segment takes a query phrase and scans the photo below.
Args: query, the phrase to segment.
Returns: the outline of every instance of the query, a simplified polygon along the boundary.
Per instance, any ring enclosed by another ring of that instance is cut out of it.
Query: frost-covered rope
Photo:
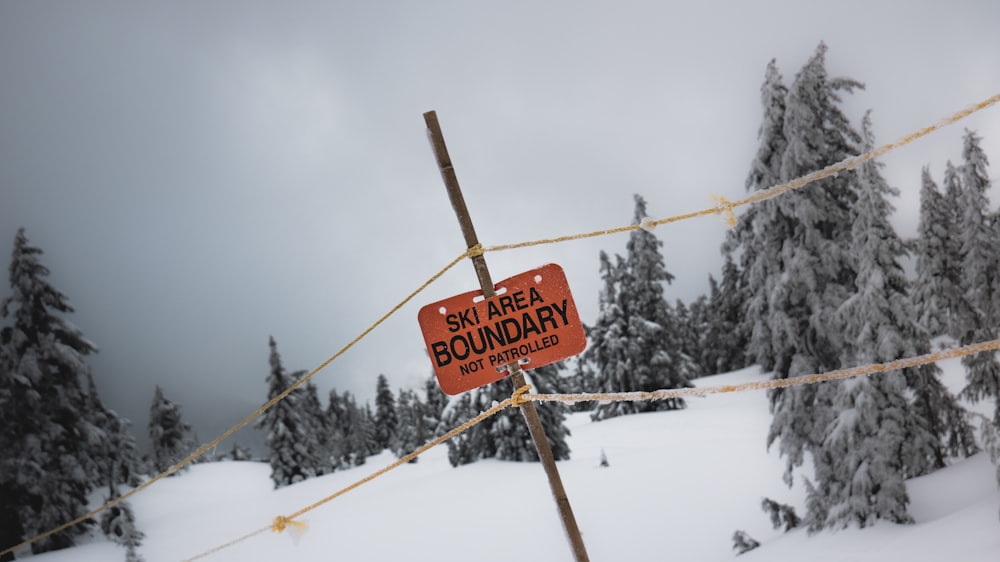
[[[715,394],[784,388],[864,376],[909,368],[944,360],[1000,349],[1000,338],[989,341],[977,343],[884,363],[864,365],[832,371],[820,374],[812,374],[789,378],[754,381],[740,384],[690,388],[668,389],[644,392],[588,393],[562,394],[551,393],[541,394],[525,394],[521,399],[539,402],[552,401],[571,403],[587,401],[652,401],[683,397],[698,397]]]

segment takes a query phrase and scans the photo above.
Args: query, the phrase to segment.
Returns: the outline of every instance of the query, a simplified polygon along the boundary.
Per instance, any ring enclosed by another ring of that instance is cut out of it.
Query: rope
[[[522,399],[533,401],[554,401],[572,403],[583,401],[649,401],[662,400],[680,397],[702,397],[707,395],[782,388],[839,380],[904,369],[948,359],[1000,349],[1000,339],[992,340],[885,363],[864,365],[832,371],[821,374],[812,374],[789,378],[755,381],[739,384],[697,388],[668,389],[644,392],[590,393],[566,394],[527,394]]]
[[[858,156],[849,158],[825,168],[772,188],[758,191],[746,198],[731,202],[720,196],[715,196],[717,204],[711,208],[633,225],[532,241],[486,247],[479,244],[463,252],[337,352],[279,394],[215,439],[203,445],[187,457],[153,478],[125,494],[108,502],[84,515],[0,552],[0,557],[83,522],[112,507],[179,470],[219,444],[301,386],[359,342],[426,288],[465,258],[478,256],[487,252],[507,250],[595,237],[633,231],[638,228],[648,228],[712,214],[723,216],[731,225],[735,218],[733,208],[763,201],[855,167],[869,160],[876,158],[999,102],[1000,93],[966,108],[929,126]],[[527,395],[529,400],[544,395]]]
[[[432,448],[458,435],[515,403],[513,397],[500,402],[445,434],[429,442],[376,472],[369,475],[287,516],[277,516],[271,526],[263,528],[213,548],[183,561],[188,562],[199,559],[253,537],[267,530],[282,532],[287,527],[296,523],[294,520],[311,511],[407,463]],[[529,389],[528,384],[518,390],[524,393]]]

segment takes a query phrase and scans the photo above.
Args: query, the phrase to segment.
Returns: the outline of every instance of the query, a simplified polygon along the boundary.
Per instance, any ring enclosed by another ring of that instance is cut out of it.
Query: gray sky
[[[865,81],[867,87],[844,104],[855,123],[871,107],[878,142],[889,142],[1000,91],[1000,3],[988,0],[951,2],[634,2],[487,2],[170,1],[0,2],[0,247],[10,248],[19,225],[45,251],[44,262],[78,311],[71,318],[102,350],[91,362],[103,397],[144,435],[154,383],[163,386],[206,441],[244,417],[265,399],[269,334],[275,337],[287,369],[310,369],[322,362],[465,248],[427,142],[422,113],[436,109],[481,240],[491,245],[615,227],[631,221],[633,192],[643,193],[655,218],[708,207],[714,194],[740,198],[760,119],[759,89],[767,62],[776,57],[788,84],[821,39],[828,44],[828,71]],[[461,264],[316,379],[323,395],[333,386],[370,399],[379,372],[395,386],[417,384],[431,372],[415,316],[421,305],[477,287],[471,265]],[[885,158],[885,175],[902,192],[894,222],[906,237],[916,232],[920,167],[929,163],[938,181],[947,159],[959,160],[963,127],[979,130],[996,178],[1000,160],[1000,108],[992,108]],[[564,266],[584,321],[592,322],[597,309],[598,251],[623,252],[627,235],[487,255],[495,280],[553,261]],[[689,301],[707,289],[707,274],[718,272],[724,221],[711,217],[660,228],[668,269],[677,277],[668,296]]]

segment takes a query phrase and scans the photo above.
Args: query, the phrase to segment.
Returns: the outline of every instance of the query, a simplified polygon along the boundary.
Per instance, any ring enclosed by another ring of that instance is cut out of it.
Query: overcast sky
[[[991,0],[947,2],[784,2],[388,1],[176,1],[172,2],[0,0],[0,247],[6,257],[20,225],[43,251],[51,282],[68,294],[77,311],[71,318],[102,350],[91,362],[102,396],[144,435],[154,384],[160,384],[206,441],[247,415],[266,398],[268,335],[276,338],[286,369],[309,369],[320,364],[465,248],[426,138],[422,113],[436,109],[482,243],[492,245],[622,226],[632,220],[632,193],[644,194],[654,218],[709,207],[712,194],[740,198],[761,117],[759,90],[767,62],[775,57],[788,84],[822,39],[828,44],[828,73],[853,77],[868,85],[844,104],[856,124],[870,107],[878,142],[889,142],[1000,91],[1000,4]],[[426,303],[478,287],[471,265],[462,263],[316,379],[324,398],[331,386],[371,399],[379,372],[395,387],[418,385],[431,371],[415,316]],[[939,182],[946,160],[959,160],[963,127],[980,132],[996,178],[1000,167],[1000,108],[995,107],[886,157],[886,177],[902,191],[893,220],[905,237],[916,233],[920,168],[928,163]],[[598,251],[624,252],[627,234],[486,255],[496,280],[551,262],[563,265],[584,321],[593,322],[598,304]],[[677,277],[667,296],[689,301],[706,290],[708,273],[718,274],[725,222],[709,217],[659,228],[668,269]]]

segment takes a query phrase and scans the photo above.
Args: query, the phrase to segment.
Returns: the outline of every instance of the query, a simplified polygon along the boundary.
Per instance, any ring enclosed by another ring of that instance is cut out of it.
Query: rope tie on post
[[[511,397],[511,405],[514,407],[518,407],[522,404],[531,401],[523,397],[531,390],[531,385],[525,384],[519,388],[514,391]]]
[[[471,247],[466,251],[465,256],[471,258],[481,256],[485,254],[485,249],[481,243],[475,245]]]

